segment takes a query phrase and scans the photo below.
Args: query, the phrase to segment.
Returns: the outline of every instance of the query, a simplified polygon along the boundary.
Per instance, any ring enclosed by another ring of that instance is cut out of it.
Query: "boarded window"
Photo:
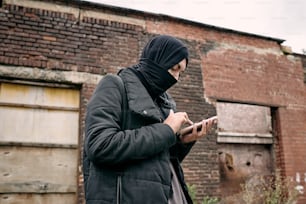
[[[228,103],[221,102],[217,103],[218,123],[218,142],[233,143],[242,143],[265,144],[270,144],[273,142],[272,137],[271,113],[269,107],[253,105],[233,103]]]
[[[1,203],[32,203],[76,203],[77,181],[78,151],[79,109],[79,90],[72,89],[7,83],[0,83],[0,178],[0,185]]]
[[[272,120],[270,107],[245,104],[233,103],[217,102],[218,126],[218,146],[220,175],[220,191],[222,195],[222,201],[225,203],[239,203],[243,202],[241,193],[242,185],[255,186],[261,182],[261,177],[265,177],[269,175],[273,172],[273,159],[271,153],[271,149],[273,141],[272,132]]]

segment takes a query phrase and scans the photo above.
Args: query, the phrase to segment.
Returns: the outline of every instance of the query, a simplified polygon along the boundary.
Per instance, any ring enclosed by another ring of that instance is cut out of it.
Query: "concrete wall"
[[[188,70],[181,80],[170,92],[176,100],[179,110],[188,112],[192,120],[196,121],[216,114],[216,103],[220,101],[259,105],[271,108],[276,111],[277,130],[272,147],[274,167],[281,168],[284,175],[293,177],[299,185],[305,188],[306,180],[306,163],[304,158],[306,154],[306,91],[302,63],[300,57],[290,54],[284,54],[280,45],[282,40],[248,34],[224,29],[161,15],[157,15],[125,9],[121,9],[76,1],[46,1],[5,0],[0,10],[0,79],[49,82],[78,85],[81,91],[80,128],[80,145],[83,140],[84,116],[87,102],[100,78],[107,73],[116,73],[119,69],[136,63],[142,48],[149,38],[158,34],[167,34],[175,36],[185,42],[190,50],[191,57],[189,63]],[[219,196],[221,182],[218,151],[220,147],[217,142],[217,134],[213,133],[197,143],[183,164],[187,182],[196,185],[199,199],[205,196]],[[82,182],[80,182],[79,201],[83,202]],[[301,203],[306,202],[306,195],[304,192],[301,196]],[[82,147],[80,146],[80,159]]]

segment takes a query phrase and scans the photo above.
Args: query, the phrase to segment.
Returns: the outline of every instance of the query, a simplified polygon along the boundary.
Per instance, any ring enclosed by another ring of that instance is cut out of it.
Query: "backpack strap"
[[[121,106],[122,110],[122,130],[126,130],[128,127],[128,103],[126,91],[124,83],[120,75],[115,75],[114,73],[115,78],[117,78],[117,82],[118,80],[120,86],[119,87],[122,98],[122,102]]]

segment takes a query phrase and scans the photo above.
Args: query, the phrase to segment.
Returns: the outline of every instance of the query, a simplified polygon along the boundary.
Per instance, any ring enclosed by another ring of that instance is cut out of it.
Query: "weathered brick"
[[[26,7],[5,4],[0,11],[0,64],[19,66],[37,67],[41,69],[86,72],[103,75],[109,73],[115,73],[122,68],[137,63],[142,48],[148,39],[158,34],[166,34],[173,35],[185,42],[190,51],[190,58],[187,70],[183,75],[179,83],[169,91],[176,100],[178,111],[186,111],[194,122],[216,114],[214,103],[219,100],[256,104],[263,104],[273,108],[273,113],[275,132],[275,139],[274,150],[276,166],[281,167],[284,175],[295,176],[298,171],[302,174],[306,172],[306,163],[304,157],[306,153],[305,146],[306,99],[304,70],[306,58],[302,56],[284,55],[280,49],[278,42],[269,39],[242,34],[238,32],[227,31],[156,15],[129,11],[124,15],[119,13],[113,8],[98,6],[95,11],[108,14],[118,15],[117,21],[84,16],[80,18],[72,14],[37,8],[33,9],[30,2]],[[216,141],[216,134],[212,134],[197,142],[183,163],[187,182],[196,185],[199,197],[219,195],[220,175],[218,161],[218,145]],[[82,145],[86,105],[96,85],[84,83],[81,90],[81,123],[80,143]],[[125,22],[119,22],[122,17],[127,17],[145,21],[145,27]],[[75,8],[78,1],[65,2],[60,0],[56,3],[64,2],[64,4]],[[80,4],[79,9],[92,9]],[[81,183],[79,194],[84,195]],[[302,201],[306,199],[302,194]]]

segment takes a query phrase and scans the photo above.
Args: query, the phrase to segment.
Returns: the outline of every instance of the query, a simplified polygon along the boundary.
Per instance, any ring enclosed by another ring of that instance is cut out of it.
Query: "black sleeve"
[[[182,162],[183,160],[187,155],[188,154],[195,143],[196,142],[193,142],[185,144],[179,141],[181,140],[178,138],[176,143],[170,148],[170,152],[171,158],[175,158],[178,159],[179,162]],[[179,135],[176,136],[179,137]]]

